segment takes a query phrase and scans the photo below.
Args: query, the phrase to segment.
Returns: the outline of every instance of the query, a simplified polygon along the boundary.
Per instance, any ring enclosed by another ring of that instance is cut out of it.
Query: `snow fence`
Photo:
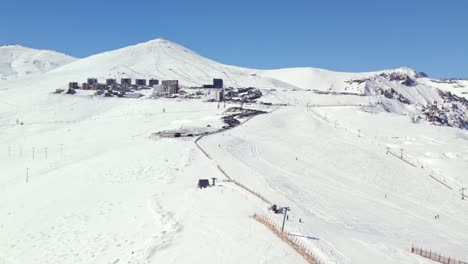
[[[416,247],[412,246],[411,251],[413,253],[429,259],[440,263],[447,264],[468,264],[468,262],[461,261],[451,257],[443,256],[440,254],[430,250],[424,249],[426,250]]]
[[[279,226],[273,221],[262,215],[254,214],[253,217],[255,220],[263,224],[290,246],[303,257],[308,263],[315,264],[321,264],[322,262],[309,250],[297,239],[289,236],[285,233],[281,231]],[[463,262],[459,264],[464,264]]]

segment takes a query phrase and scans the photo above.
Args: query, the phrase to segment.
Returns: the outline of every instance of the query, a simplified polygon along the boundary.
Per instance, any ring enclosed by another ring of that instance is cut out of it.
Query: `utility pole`
[[[390,147],[386,147],[386,153],[388,156],[390,149]]]
[[[285,222],[287,217],[287,212],[291,210],[290,209],[289,207],[283,207],[284,218],[283,219],[282,229],[281,229],[283,233],[284,231]]]
[[[404,149],[400,149],[401,154],[400,157],[402,160],[403,158],[403,153]]]
[[[32,147],[32,158],[34,161],[35,157],[35,149],[36,148]]]
[[[26,179],[26,183],[28,183],[29,179],[29,168],[27,168]]]
[[[460,191],[462,195],[462,199],[464,200],[465,196],[464,192],[468,189],[465,187],[464,187],[460,189]]]

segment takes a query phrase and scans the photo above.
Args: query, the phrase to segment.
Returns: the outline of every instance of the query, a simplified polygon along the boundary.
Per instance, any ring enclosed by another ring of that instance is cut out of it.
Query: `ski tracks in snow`
[[[155,234],[148,239],[137,249],[131,252],[129,260],[123,263],[134,264],[151,263],[155,256],[160,252],[170,247],[179,234],[183,231],[183,227],[181,223],[175,219],[174,214],[168,211],[162,206],[161,201],[158,195],[153,195],[148,201],[148,209],[158,221],[161,226],[159,233]],[[113,262],[117,263],[121,260],[118,259]]]

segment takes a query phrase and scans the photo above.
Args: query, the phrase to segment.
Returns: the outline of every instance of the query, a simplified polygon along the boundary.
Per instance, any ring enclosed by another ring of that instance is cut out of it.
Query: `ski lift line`
[[[396,154],[389,150],[388,149],[388,153],[397,158],[405,162],[413,167],[415,167],[416,169],[417,166],[406,159],[400,156],[399,156]]]
[[[415,168],[421,167],[408,160],[408,157],[412,157],[405,153],[405,157],[402,157],[394,153],[389,150],[387,150],[388,153],[402,161]],[[446,183],[438,179],[430,173],[429,175],[432,179],[441,184],[448,189],[452,191],[453,191],[453,188],[451,187]],[[329,121],[320,115],[320,114],[313,110],[313,107],[309,107],[310,111],[321,119],[321,121],[331,126],[332,125],[328,122]],[[372,140],[370,138],[364,137],[361,134],[361,137],[359,137],[367,140],[375,145],[376,143],[378,146],[382,146],[379,143]],[[419,164],[425,170],[427,170],[427,166],[425,166],[418,161],[414,161]],[[342,128],[349,132],[349,129],[346,128],[341,126],[341,128]],[[455,182],[454,183],[454,184],[460,186],[460,184]]]
[[[210,78],[211,76],[205,71],[201,68],[193,64],[186,60],[182,60],[185,64],[190,66],[195,69],[201,72],[205,77]],[[175,61],[179,61],[179,59],[178,59],[173,56],[169,54],[168,54],[166,50],[162,48],[163,51],[167,56]],[[191,75],[186,74],[186,76],[190,78],[191,76],[192,78],[193,74]],[[159,46],[161,46],[161,43],[159,43]],[[187,81],[194,82],[190,80],[189,80]]]
[[[453,188],[448,185],[444,182],[443,182],[440,180],[436,178],[431,174],[429,176],[434,180],[439,183],[446,187],[447,188],[453,191]]]
[[[165,54],[166,56],[174,61],[178,61],[178,59],[177,59],[168,53],[165,49],[161,47],[161,43],[159,43],[159,45],[161,49]],[[193,82],[189,79],[186,79],[187,75],[190,79],[190,76],[186,74],[185,78],[182,78],[185,80],[189,82]],[[176,73],[173,69],[168,69],[171,71],[177,74],[177,76],[182,77],[181,75]]]

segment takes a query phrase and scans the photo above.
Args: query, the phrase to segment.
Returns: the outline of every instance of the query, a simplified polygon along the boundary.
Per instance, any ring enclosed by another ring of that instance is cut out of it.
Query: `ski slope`
[[[277,111],[270,115],[260,116],[253,122],[231,132],[229,137],[218,135],[207,138],[201,142],[229,174],[237,175],[235,179],[250,186],[278,204],[291,207],[291,221],[287,223],[289,232],[320,239],[310,241],[311,247],[321,254],[327,255],[335,263],[423,263],[418,257],[412,256],[408,249],[413,243],[462,258],[466,253],[467,230],[466,215],[467,201],[461,200],[458,192],[449,190],[429,177],[426,170],[413,167],[386,153],[385,144],[373,138],[360,137],[344,128],[335,128],[332,122],[328,123],[302,106]],[[439,168],[447,179],[451,176],[456,177],[456,182],[464,186],[468,181],[465,171],[468,151],[465,132],[445,130],[451,140],[431,150],[435,153],[443,152],[447,148],[460,151],[462,156],[453,168],[441,167],[435,163],[425,163],[434,168]],[[334,118],[352,118],[355,110],[347,108],[339,112],[334,110]],[[398,135],[411,134],[416,128],[400,125]],[[414,155],[418,154],[417,150],[405,147],[406,151]],[[428,135],[436,134],[427,126],[421,129],[429,131]],[[372,128],[363,122],[361,130]],[[386,123],[386,131],[390,130],[392,126]],[[442,219],[433,219],[438,213]],[[392,118],[378,117],[387,121]],[[393,149],[399,150],[394,143]],[[304,223],[298,223],[300,217]]]
[[[216,63],[168,40],[159,39],[78,60],[42,74],[35,74],[4,80],[0,84],[0,263],[257,263],[306,263],[302,257],[268,229],[250,217],[256,212],[280,223],[283,217],[267,210],[268,204],[225,178],[219,167],[231,177],[276,204],[292,208],[285,229],[297,238],[325,263],[431,263],[409,251],[413,243],[467,261],[468,247],[467,200],[461,200],[459,189],[468,185],[468,131],[463,129],[430,125],[426,122],[413,122],[411,116],[419,114],[418,106],[429,101],[443,101],[435,89],[450,90],[464,97],[464,80],[453,83],[436,83],[427,78],[418,78],[416,86],[408,87],[380,76],[395,72],[413,76],[413,71],[405,68],[369,73],[339,73],[312,68],[284,69],[267,71],[243,68]],[[252,105],[246,106],[270,112],[255,117],[233,129],[204,137],[198,143],[208,156],[195,145],[194,138],[159,138],[155,132],[184,128],[221,128],[224,109],[215,104],[199,100],[106,98],[83,94],[74,96],[51,94],[55,89],[66,87],[69,81],[83,82],[87,77],[106,78],[136,77],[180,80],[183,86],[195,86],[211,82],[213,78],[223,78],[226,86],[244,87],[253,86],[263,89],[261,101],[286,104],[272,106]],[[373,93],[378,86],[392,88],[410,99],[409,105]],[[200,190],[195,187],[199,178],[218,178],[217,187]],[[405,157],[412,165],[386,153],[388,147],[396,155],[403,148]],[[371,78],[364,85],[345,82],[357,78]],[[379,110],[377,102],[384,102],[390,111]],[[309,90],[315,90],[336,93],[320,94]]]
[[[213,263],[283,263],[284,256],[296,263],[304,263],[300,257],[265,228],[255,223],[249,216],[252,212],[264,209],[262,204],[250,201],[247,196],[230,185],[199,191],[196,186],[199,177],[223,177],[210,161],[204,157],[191,140],[158,139],[150,135],[156,131],[184,126],[220,126],[219,113],[216,104],[142,100],[138,101],[98,100],[90,98],[50,96],[44,103],[52,107],[42,106],[40,116],[32,112],[21,112],[23,127],[2,119],[1,149],[0,212],[1,218],[0,263],[153,263],[160,262],[185,263],[189,261]],[[27,168],[30,177],[26,181]],[[163,115],[161,108],[167,109]],[[12,150],[8,156],[8,146]]]

